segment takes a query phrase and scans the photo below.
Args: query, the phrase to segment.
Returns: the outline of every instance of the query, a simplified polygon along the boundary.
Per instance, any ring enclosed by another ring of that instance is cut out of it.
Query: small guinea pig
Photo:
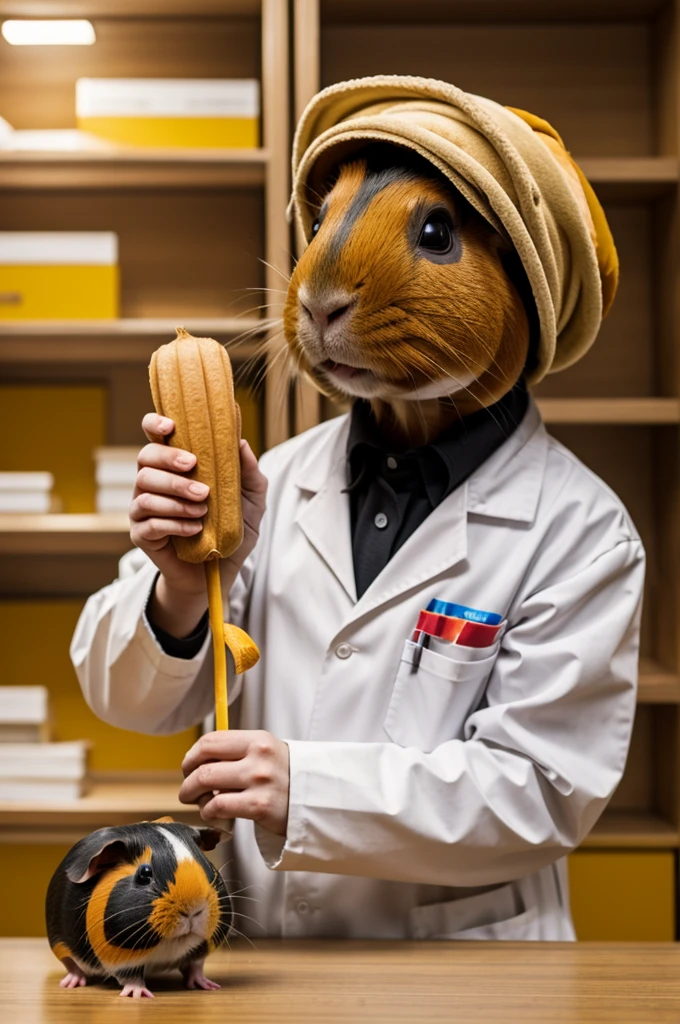
[[[151,822],[100,829],[75,844],[58,867],[49,885],[46,900],[47,935],[53,952],[69,972],[60,985],[71,988],[87,984],[87,980],[112,976],[122,985],[121,996],[153,996],[145,985],[145,971],[180,968],[188,988],[214,989],[220,986],[203,976],[204,957],[226,941],[233,920],[232,904],[221,876],[202,851],[214,849],[223,836],[217,829],[194,828],[167,817]]]
[[[377,416],[388,407],[397,412],[409,403],[455,404],[458,414],[466,414],[499,400],[520,377],[527,362],[536,314],[526,278],[512,246],[470,206],[450,182],[430,164],[394,146],[377,146],[342,166],[319,208],[309,244],[292,274],[284,310],[284,333],[294,359],[324,393],[337,400],[358,397],[371,400]]]

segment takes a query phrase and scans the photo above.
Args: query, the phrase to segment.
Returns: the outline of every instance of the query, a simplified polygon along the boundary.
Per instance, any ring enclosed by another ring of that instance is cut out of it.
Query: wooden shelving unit
[[[557,0],[548,4],[535,0],[424,0],[419,4],[395,0],[386,8],[379,0],[294,0],[294,85],[297,116],[318,89],[339,81],[375,74],[404,74],[443,79],[474,93],[536,113],[554,123],[604,203],[621,258],[621,285],[616,303],[591,351],[574,367],[550,377],[535,390],[538,404],[550,430],[620,494],[636,522],[648,552],[648,576],[643,623],[638,716],[626,774],[611,804],[583,845],[613,856],[627,850],[663,850],[676,859],[680,850],[680,762],[677,755],[680,720],[680,495],[678,483],[678,427],[680,423],[680,320],[676,305],[678,234],[678,100],[679,92],[678,0]],[[309,388],[303,388],[296,405],[296,428],[302,429],[335,412]]]
[[[75,128],[74,83],[78,77],[173,77],[257,78],[261,86],[261,148],[249,150],[145,150],[121,147],[73,152],[0,151],[0,230],[112,230],[118,234],[121,278],[121,317],[111,321],[0,322],[0,363],[4,385],[41,386],[47,383],[104,387],[107,399],[105,444],[144,444],[140,417],[151,405],[146,369],[151,353],[182,325],[195,334],[215,337],[229,348],[238,386],[250,388],[259,405],[259,437],[268,447],[289,435],[287,370],[278,359],[264,379],[290,266],[289,229],[286,220],[290,164],[288,0],[77,0],[0,0],[0,17],[91,17],[98,37],[94,47],[14,48],[0,41],[0,114],[16,128]],[[0,515],[0,586],[5,610],[15,615],[24,602],[50,617],[39,643],[52,648],[51,663],[61,678],[55,734],[66,717],[73,729],[72,714],[111,748],[106,755],[123,772],[135,765],[135,739],[89,720],[65,659],[78,608],[87,595],[115,578],[118,558],[130,548],[128,517],[75,514],[43,516]],[[40,843],[51,857],[95,827],[169,815],[199,824],[198,812],[178,802],[179,779],[162,781],[139,772],[135,782],[98,778],[85,798],[69,804],[0,804],[0,856],[3,864],[23,865]],[[159,769],[175,767],[194,738],[146,737],[144,747],[157,752]],[[35,683],[35,678],[19,678],[9,667],[0,681]],[[31,914],[41,921],[40,891]],[[66,622],[57,635],[55,622]]]

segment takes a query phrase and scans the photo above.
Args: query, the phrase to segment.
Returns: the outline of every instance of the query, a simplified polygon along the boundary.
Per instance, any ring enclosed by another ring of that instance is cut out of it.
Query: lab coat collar
[[[445,499],[407,540],[357,602],[352,555],[349,501],[343,491],[347,484],[346,447],[349,425],[347,416],[338,426],[330,425],[319,433],[296,477],[297,487],[313,495],[296,519],[309,541],[330,568],[354,605],[353,619],[441,574],[465,558],[467,553],[467,518],[470,513],[488,518],[530,523],[534,518],[541,491],[547,452],[547,436],[535,403],[531,401],[521,425],[468,480]]]

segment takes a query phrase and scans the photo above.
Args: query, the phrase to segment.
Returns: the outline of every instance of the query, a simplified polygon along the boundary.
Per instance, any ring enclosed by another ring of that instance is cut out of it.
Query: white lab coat
[[[623,772],[634,714],[644,553],[639,537],[620,501],[606,486],[546,432],[533,402],[519,428],[471,477],[434,509],[357,602],[353,574],[345,460],[348,418],[336,418],[271,450],[261,461],[269,482],[268,506],[259,541],[232,592],[231,620],[248,630],[263,651],[262,661],[243,678],[236,712],[241,729],[265,728],[288,742],[290,750],[290,807],[286,842],[247,821],[236,822],[232,867],[235,886],[254,898],[238,908],[260,924],[239,918],[236,925],[251,935],[435,938],[573,939],[564,856],[586,836],[608,801]],[[143,615],[156,569],[139,551],[123,558],[121,578],[89,599],[75,633],[71,653],[86,699],[96,714],[114,725],[151,733],[168,733],[198,722],[213,705],[209,642],[193,660],[177,660],[161,651]],[[418,673],[412,674],[408,642],[420,611],[433,597],[503,613],[509,623],[502,640],[476,660],[424,650]]]

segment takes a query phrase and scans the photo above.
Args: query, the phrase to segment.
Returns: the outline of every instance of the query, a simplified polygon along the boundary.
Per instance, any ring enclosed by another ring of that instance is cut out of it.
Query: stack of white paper
[[[54,482],[53,474],[47,472],[0,472],[0,512],[25,513],[49,513],[52,509],[52,490]]]
[[[0,686],[0,742],[29,743],[43,742],[49,740],[49,708],[48,689],[43,686],[6,686]]]
[[[97,512],[104,513],[127,512],[132,497],[137,471],[137,459],[140,448],[120,446],[122,447],[103,447],[95,450],[97,492],[96,501]]]
[[[0,743],[0,800],[40,801],[71,800],[82,796],[85,791],[87,774],[87,758],[89,745],[85,740],[56,743]]]

